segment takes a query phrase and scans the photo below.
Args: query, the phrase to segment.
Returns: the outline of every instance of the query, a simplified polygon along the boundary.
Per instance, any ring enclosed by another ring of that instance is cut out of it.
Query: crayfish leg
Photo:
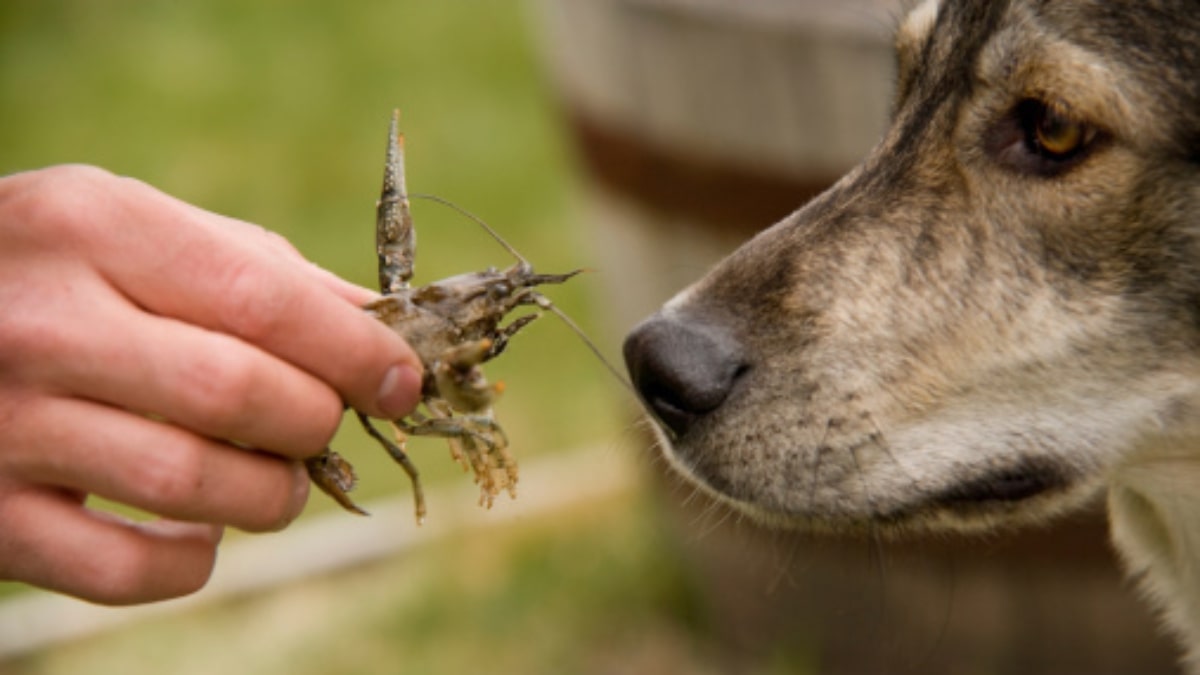
[[[500,355],[507,346],[510,339],[522,329],[540,317],[540,313],[536,314],[527,314],[516,318],[508,324],[500,329],[491,346],[484,360],[490,360]]]
[[[467,472],[472,468],[467,459],[464,453],[462,440],[455,438],[448,438],[447,443],[452,461],[461,467],[463,472]]]
[[[490,415],[490,410],[483,414],[467,415],[456,415],[447,402],[438,400],[426,400],[426,407],[430,413],[430,417],[417,416],[412,420],[397,420],[393,423],[404,433],[409,435],[434,436],[445,438],[450,446],[452,456],[462,465],[470,468],[481,491],[480,504],[490,508],[496,497],[503,489],[515,498],[515,487],[518,475],[516,459],[507,451],[508,440],[503,430]]]
[[[397,462],[408,476],[413,488],[416,521],[419,525],[424,522],[427,513],[425,499],[422,486],[417,468],[401,447],[384,436],[372,425],[366,415],[356,410],[356,414],[365,431],[381,445],[393,460]]]

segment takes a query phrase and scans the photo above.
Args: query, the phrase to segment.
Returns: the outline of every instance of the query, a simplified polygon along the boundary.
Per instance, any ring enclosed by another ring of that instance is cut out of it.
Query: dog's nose
[[[700,418],[719,407],[726,399],[735,382],[747,369],[741,345],[726,333],[705,324],[687,322],[655,315],[635,328],[625,340],[623,350],[626,363],[632,379],[643,400],[669,429],[680,436]]]

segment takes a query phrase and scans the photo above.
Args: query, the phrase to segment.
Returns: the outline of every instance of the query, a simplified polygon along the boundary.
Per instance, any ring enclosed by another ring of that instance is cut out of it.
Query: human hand
[[[203,211],[138,182],[86,166],[61,166],[0,178],[0,579],[18,580],[105,604],[146,602],[191,593],[207,582],[224,525],[260,532],[282,528],[300,512],[308,495],[308,479],[299,460],[323,450],[341,420],[344,402],[373,416],[397,418],[410,411],[419,397],[420,363],[401,338],[358,308],[375,295],[310,264],[281,237],[256,226]],[[88,493],[136,507],[162,518],[138,524],[84,507]]]

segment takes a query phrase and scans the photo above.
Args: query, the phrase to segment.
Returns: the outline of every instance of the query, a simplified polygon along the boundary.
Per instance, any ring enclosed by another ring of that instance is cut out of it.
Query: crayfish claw
[[[332,498],[347,511],[360,515],[370,515],[352,501],[347,493],[355,487],[357,477],[351,464],[337,453],[327,448],[321,453],[304,461],[304,465],[311,480],[320,490]]]
[[[376,246],[379,264],[379,281],[382,292],[389,295],[407,289],[413,273],[415,253],[415,234],[405,182],[404,155],[404,137],[398,130],[399,120],[399,110],[393,112],[389,131],[383,184],[376,210]]]

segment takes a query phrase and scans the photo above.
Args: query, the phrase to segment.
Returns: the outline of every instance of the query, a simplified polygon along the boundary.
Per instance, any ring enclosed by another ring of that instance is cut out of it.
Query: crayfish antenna
[[[494,229],[484,220],[469,211],[446,199],[430,194],[413,194],[412,197],[432,201],[452,209],[461,215],[473,221],[480,226],[490,235],[523,266],[531,269],[532,267],[528,261]]]
[[[543,296],[539,295],[539,307],[555,315],[566,324],[571,331],[575,333],[613,376],[631,393],[636,397],[638,396],[632,384],[603,354],[598,347],[576,323],[565,313]]]

